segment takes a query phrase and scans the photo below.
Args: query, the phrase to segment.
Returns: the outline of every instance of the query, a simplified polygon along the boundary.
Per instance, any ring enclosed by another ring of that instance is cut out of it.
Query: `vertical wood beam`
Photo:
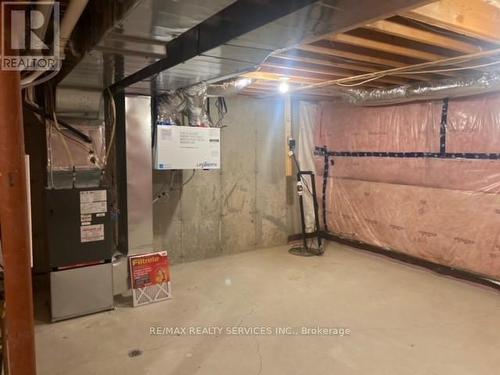
[[[29,227],[23,126],[22,119],[20,72],[0,71],[0,229],[4,262],[4,278],[6,302],[6,313],[5,322],[7,350],[7,358],[10,374],[15,375],[32,375],[36,374],[35,355],[33,306],[29,233]]]
[[[0,70],[0,236],[2,244],[4,275],[5,301],[4,340],[5,345],[4,352],[5,364],[9,374],[14,375],[36,375],[32,284],[31,275],[31,254],[27,189],[27,180],[25,158],[25,149],[22,110],[20,72]],[[2,24],[4,15],[0,9],[0,20],[1,42],[10,38],[10,31]]]

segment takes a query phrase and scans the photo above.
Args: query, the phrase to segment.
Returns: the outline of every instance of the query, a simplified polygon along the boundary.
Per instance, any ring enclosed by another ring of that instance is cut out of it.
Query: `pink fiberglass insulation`
[[[430,261],[480,274],[500,280],[500,164],[500,160],[487,160],[428,158],[334,157],[335,165],[330,168],[327,184],[327,222],[329,231],[346,237],[425,259]],[[327,145],[330,151],[427,152],[439,152],[442,101],[369,108],[323,103],[321,120],[315,130],[316,146]],[[500,94],[464,99],[453,99],[449,102],[446,140],[447,152],[460,153],[500,153]],[[321,199],[322,185],[317,190]],[[323,164],[322,158],[318,158],[318,166]]]
[[[334,158],[335,166],[330,171],[330,176],[338,178],[380,182],[405,185],[411,185],[456,190],[460,190],[500,194],[500,160],[490,160],[415,158],[407,158],[351,157]]]
[[[327,214],[329,230],[346,237],[375,245],[388,249],[392,249],[448,266],[467,270],[500,280],[500,196],[496,194],[489,194],[414,186],[338,179],[333,179],[328,190],[329,204]]]
[[[325,145],[330,149],[338,151],[374,151],[397,152],[439,152],[439,140],[441,109],[441,102],[429,102],[396,106],[374,107],[356,107],[335,104],[331,109],[328,104],[324,104],[317,140],[321,142],[316,145]]]
[[[454,153],[500,153],[500,94],[493,95],[485,95],[464,99],[454,99],[449,102],[447,137],[447,151]]]

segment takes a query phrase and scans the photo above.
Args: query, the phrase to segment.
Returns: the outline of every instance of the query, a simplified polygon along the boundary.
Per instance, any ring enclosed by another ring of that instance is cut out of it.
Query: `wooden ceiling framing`
[[[300,91],[303,95],[336,96],[332,89],[328,95],[320,87],[341,86],[372,88],[383,88],[455,77],[463,77],[485,71],[500,70],[500,65],[495,65],[500,59],[500,0],[497,7],[491,0],[441,0],[383,19],[377,20],[345,32],[323,36],[319,39],[273,54],[256,71],[244,75],[252,79],[252,83],[243,90],[241,94],[261,97],[277,94],[280,82],[287,80],[291,92]]]

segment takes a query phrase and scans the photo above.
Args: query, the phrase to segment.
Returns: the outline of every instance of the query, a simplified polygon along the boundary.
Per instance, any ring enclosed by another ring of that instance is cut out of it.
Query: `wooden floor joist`
[[[383,58],[345,51],[333,48],[329,48],[317,46],[309,45],[303,45],[296,48],[299,50],[305,51],[321,55],[329,56],[340,57],[355,61],[359,61],[389,67],[402,67],[408,65],[401,62],[393,60]]]
[[[500,42],[500,6],[496,7],[483,0],[448,0],[415,2],[415,7],[402,6],[399,12],[394,12],[397,2],[404,3],[400,0],[389,0],[379,5],[388,11],[384,17],[377,17],[355,25],[351,29],[341,28],[331,34],[312,38],[294,47],[279,51],[272,55],[262,64],[259,72],[254,73],[253,77],[260,79],[248,88],[248,92],[277,92],[277,86],[273,81],[289,78],[291,92],[313,92],[336,82],[358,83],[360,88],[390,87],[449,78],[460,78],[491,71],[499,53],[494,52]]]
[[[306,84],[315,82],[319,82],[324,81],[320,78],[313,78],[301,75],[287,74],[283,72],[282,73],[259,71],[252,72],[246,73],[243,76],[248,78],[260,80],[279,81],[284,80],[282,79],[287,79],[289,83],[304,83]]]
[[[346,34],[339,34],[328,37],[327,39],[334,42],[340,42],[346,44],[365,48],[408,57],[425,61],[431,61],[440,59],[446,57],[444,56],[408,47],[404,47],[365,38]]]
[[[355,71],[343,70],[344,71],[334,70],[327,70],[315,68],[298,66],[285,66],[277,64],[265,63],[261,65],[264,69],[269,68],[275,69],[279,69],[283,71],[290,71],[320,74],[326,76],[350,77],[356,74]],[[393,84],[398,85],[407,83],[404,79],[392,78],[378,80],[381,82]]]
[[[422,71],[425,69],[432,70],[437,70],[441,66],[446,66],[459,64],[468,61],[474,60],[476,61],[482,58],[496,57],[500,56],[500,48],[492,50],[479,52],[478,53],[454,57],[431,62],[427,62],[413,65],[414,66],[408,66],[389,69],[384,71],[364,74],[363,75],[345,78],[338,80],[326,81],[306,87],[303,87],[298,90],[307,90],[315,88],[329,87],[330,86],[347,83],[358,83],[364,80],[368,80],[382,74],[385,76],[397,75],[401,72],[404,72],[412,68],[414,74],[417,70]],[[496,66],[500,67],[500,63]]]
[[[500,9],[490,4],[483,0],[440,0],[412,10],[404,14],[404,16],[427,24],[470,37],[484,40],[493,43],[500,44]]]
[[[364,28],[404,39],[434,46],[467,54],[470,53],[478,52],[482,49],[475,45],[468,43],[446,36],[428,31],[421,30],[417,28],[408,26],[385,20],[381,20],[364,26]]]
[[[330,60],[311,58],[300,56],[294,55],[290,55],[281,54],[277,55],[273,55],[271,59],[278,59],[301,62],[324,66],[337,67],[365,73],[370,73],[380,70],[371,66],[367,66],[358,64],[346,63],[341,63],[333,62]],[[432,78],[422,75],[409,75],[401,75],[398,77],[419,81],[428,81]]]

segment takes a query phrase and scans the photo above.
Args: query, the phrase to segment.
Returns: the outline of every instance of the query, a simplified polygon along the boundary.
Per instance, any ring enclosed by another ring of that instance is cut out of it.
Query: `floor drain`
[[[132,358],[135,357],[142,355],[143,352],[141,350],[135,349],[130,351],[129,350],[128,356]]]

